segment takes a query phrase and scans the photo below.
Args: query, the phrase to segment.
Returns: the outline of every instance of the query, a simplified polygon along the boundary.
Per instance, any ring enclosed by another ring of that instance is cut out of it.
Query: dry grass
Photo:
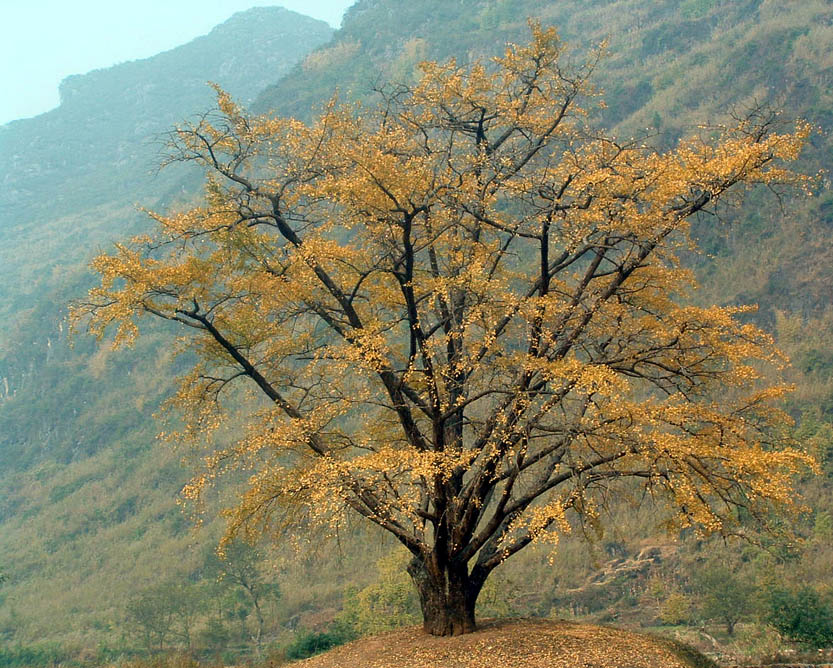
[[[418,626],[359,640],[296,664],[304,668],[692,668],[712,665],[704,657],[702,662],[693,663],[667,642],[628,631],[562,621],[540,620],[485,621],[477,632],[458,637],[446,638],[427,636]]]

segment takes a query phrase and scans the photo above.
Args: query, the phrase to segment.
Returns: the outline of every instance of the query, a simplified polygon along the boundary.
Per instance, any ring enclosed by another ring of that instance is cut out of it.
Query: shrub
[[[338,631],[333,631],[329,632],[302,632],[295,639],[286,649],[286,658],[292,660],[297,660],[309,657],[324,652],[345,642],[348,638]]]
[[[688,597],[684,594],[680,592],[674,592],[668,596],[661,606],[659,616],[663,623],[673,625],[682,624],[688,622],[691,617],[691,603]]]
[[[829,604],[822,600],[816,591],[807,586],[797,591],[775,590],[770,593],[768,621],[785,637],[811,647],[818,648],[833,645],[833,610]]]
[[[416,590],[405,570],[409,558],[403,551],[395,551],[377,562],[378,576],[375,582],[360,590],[351,589],[346,592],[343,611],[338,620],[343,628],[351,629],[356,636],[372,635],[420,622],[419,603]]]

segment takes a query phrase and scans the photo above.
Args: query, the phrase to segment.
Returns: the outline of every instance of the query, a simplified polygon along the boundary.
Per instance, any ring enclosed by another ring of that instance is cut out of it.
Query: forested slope
[[[577,57],[606,39],[609,48],[595,75],[607,107],[598,111],[598,121],[623,137],[642,136],[661,147],[758,104],[768,104],[821,127],[802,159],[805,172],[829,169],[833,150],[833,4],[827,0],[779,1],[516,0],[358,0],[329,44],[327,27],[280,11],[241,15],[195,43],[148,60],[68,80],[62,90],[62,107],[41,117],[1,127],[0,261],[5,277],[0,292],[0,485],[0,563],[11,578],[0,590],[0,642],[29,644],[43,637],[90,648],[100,642],[141,645],[129,632],[124,606],[133,591],[156,581],[161,563],[169,574],[200,579],[212,530],[193,538],[173,501],[186,476],[177,456],[155,444],[151,415],[170,388],[166,333],[147,336],[132,353],[114,355],[81,337],[69,351],[61,318],[66,300],[81,295],[89,280],[85,264],[95,249],[141,228],[143,220],[132,205],[169,206],[198,194],[200,181],[193,174],[175,171],[152,175],[158,149],[146,140],[212,103],[203,81],[214,79],[256,110],[308,117],[337,90],[342,98],[371,99],[374,85],[414,79],[419,60],[455,57],[461,62],[497,54],[505,41],[526,41],[528,15],[557,26]],[[774,332],[795,363],[789,375],[799,386],[788,408],[799,421],[799,434],[824,461],[827,476],[833,469],[833,312],[830,308],[833,273],[829,240],[833,226],[833,193],[825,176],[812,200],[753,191],[741,208],[702,217],[695,230],[705,254],[689,258],[701,277],[703,302],[760,304],[756,318]],[[579,610],[620,609],[625,598],[643,596],[649,576],[662,579],[664,595],[693,596],[693,589],[660,568],[639,580],[640,594],[620,583],[589,602],[581,578],[599,564],[576,544],[566,544],[561,565],[530,586],[507,575],[498,583],[508,604],[490,603],[492,612],[548,613],[568,605],[570,588]],[[306,610],[311,616],[332,605],[350,583],[363,585],[370,575],[347,560],[333,582],[316,581],[323,571],[306,562],[283,574],[283,581],[301,580],[275,608],[273,631]],[[601,541],[602,557],[639,558],[639,543],[656,533],[650,517],[618,514],[620,525]],[[807,519],[805,555],[790,566],[795,575],[817,581],[833,560],[826,547],[822,509]],[[819,508],[831,501],[828,477],[805,484],[810,501]],[[699,546],[676,558],[697,565]],[[115,89],[117,104],[103,107]]]

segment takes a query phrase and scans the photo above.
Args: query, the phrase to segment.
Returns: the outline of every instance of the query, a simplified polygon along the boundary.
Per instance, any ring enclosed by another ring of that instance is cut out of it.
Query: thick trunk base
[[[417,559],[413,559],[407,570],[416,586],[420,599],[423,615],[423,627],[426,633],[437,636],[455,636],[476,631],[475,609],[476,601],[483,583],[477,584],[471,579],[465,569],[457,571],[451,568],[438,569],[429,566]]]
[[[424,609],[423,612],[424,619],[423,628],[426,633],[437,636],[457,636],[472,632],[477,630],[474,614],[470,614],[465,611],[461,614],[455,611],[443,610],[428,610]]]

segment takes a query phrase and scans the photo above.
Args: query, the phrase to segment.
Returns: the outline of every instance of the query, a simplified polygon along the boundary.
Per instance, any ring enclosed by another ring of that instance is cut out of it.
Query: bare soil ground
[[[525,619],[482,622],[479,631],[466,635],[448,638],[426,635],[420,627],[413,627],[359,640],[296,664],[304,668],[704,668],[715,665],[693,651],[687,652],[669,642],[629,631],[563,621]]]

